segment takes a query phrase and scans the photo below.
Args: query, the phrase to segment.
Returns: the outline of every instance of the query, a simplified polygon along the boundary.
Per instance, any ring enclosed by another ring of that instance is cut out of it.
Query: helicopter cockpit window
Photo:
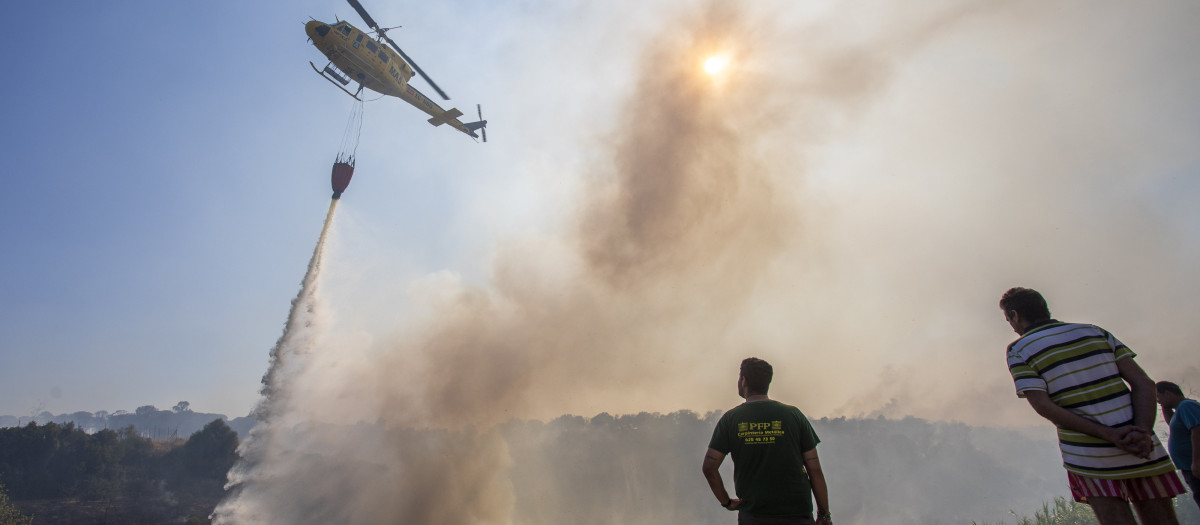
[[[372,52],[373,52],[377,51],[377,47],[373,41],[367,41],[366,44],[367,48]]]
[[[349,36],[351,32],[350,26],[348,24],[344,24],[340,26],[339,25],[338,30],[342,32],[344,35]]]

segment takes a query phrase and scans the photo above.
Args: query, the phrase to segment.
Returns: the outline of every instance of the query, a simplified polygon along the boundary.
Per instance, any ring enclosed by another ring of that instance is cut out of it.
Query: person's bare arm
[[[816,448],[803,453],[803,461],[809,476],[813,495],[816,501],[817,515],[820,516],[829,513],[828,491],[827,484],[819,459]],[[829,520],[817,519],[817,525],[828,525]]]
[[[723,480],[719,472],[719,468],[725,458],[726,454],[715,449],[709,448],[706,453],[702,466],[702,470],[711,490],[718,501],[729,510],[737,510],[741,503],[740,499],[730,497],[724,485]]]
[[[1039,390],[1029,390],[1024,392],[1026,399],[1036,412],[1059,427],[1083,433],[1115,444],[1123,449],[1140,457],[1144,457],[1150,453],[1140,444],[1131,444],[1125,439],[1131,432],[1141,432],[1140,428],[1133,426],[1118,428],[1112,428],[1079,416],[1054,403],[1047,392]]]
[[[1156,415],[1156,398],[1155,383],[1136,362],[1130,355],[1116,361],[1118,371],[1123,380],[1130,386],[1134,416],[1134,425],[1147,434],[1152,433]]]

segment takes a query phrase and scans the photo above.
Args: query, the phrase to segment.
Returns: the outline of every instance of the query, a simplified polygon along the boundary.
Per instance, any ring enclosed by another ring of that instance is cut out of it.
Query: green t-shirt
[[[815,448],[819,440],[806,417],[795,407],[771,400],[744,403],[725,413],[718,422],[709,445],[712,449],[732,455],[736,495],[744,501],[740,509],[754,515],[773,516],[812,516],[813,509],[810,480],[803,464],[803,453]]]

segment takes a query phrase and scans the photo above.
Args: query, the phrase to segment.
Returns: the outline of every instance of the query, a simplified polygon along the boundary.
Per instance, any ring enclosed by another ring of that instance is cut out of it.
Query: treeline
[[[703,524],[728,523],[732,516],[716,504],[700,472],[700,462],[719,413],[679,412],[668,414],[565,416],[549,421],[512,421],[487,430],[394,428],[381,421],[351,425],[304,424],[277,430],[273,442],[270,483],[246,485],[234,493],[231,509],[243,504],[285,523],[421,523],[444,522],[457,511],[466,524],[476,510],[496,511],[520,524],[684,523]],[[1052,426],[1032,432],[909,419],[836,419],[812,420],[822,441],[818,449],[830,484],[832,505],[841,524],[928,525],[997,522],[1044,523],[1019,520],[1068,492]],[[19,509],[41,523],[204,523],[222,497],[227,472],[236,459],[237,435],[223,422],[215,419],[187,440],[150,440],[130,428],[87,433],[71,424],[49,424],[0,429],[0,480]]]
[[[95,412],[78,411],[73,413],[55,414],[45,411],[32,416],[22,416],[0,415],[0,427],[20,427],[32,422],[42,425],[53,423],[63,425],[70,423],[86,432],[91,433],[107,429],[114,430],[132,427],[143,437],[160,440],[186,437],[202,429],[204,425],[216,419],[224,420],[238,434],[240,439],[245,439],[257,421],[248,417],[239,417],[231,420],[222,414],[197,412],[192,410],[188,401],[181,401],[169,410],[161,410],[153,405],[142,406],[131,412],[120,410],[110,412],[102,410]]]
[[[511,421],[489,429],[430,430],[391,426],[383,421],[353,425],[304,424],[273,430],[268,464],[258,466],[273,473],[269,482],[252,481],[234,494],[223,508],[234,523],[267,514],[279,523],[459,523],[512,521],[523,525],[688,523],[699,525],[730,523],[731,514],[716,503],[699,469],[719,413],[700,414],[684,411],[667,414],[564,416],[548,421]],[[1031,513],[1057,496],[1069,495],[1052,425],[1046,425],[1031,432],[913,419],[822,418],[811,421],[821,440],[818,449],[829,484],[832,509],[841,525],[960,525],[974,521],[996,523]],[[730,480],[731,461],[726,461],[723,470]]]
[[[14,505],[39,523],[207,523],[207,517],[223,496],[226,474],[237,458],[238,436],[223,420],[215,419],[187,439],[155,440],[142,436],[132,426],[117,430],[104,429],[90,434],[72,423],[29,424],[21,427],[0,428],[0,480]]]
[[[968,523],[981,520],[995,522],[1028,513],[1067,490],[1052,426],[1030,435],[1026,432],[910,418],[898,419],[821,418],[811,421],[821,440],[818,450],[828,479],[837,521],[844,524],[935,525]],[[549,422],[511,422],[501,428],[511,455],[515,497],[515,523],[609,523],[603,519],[581,520],[574,515],[615,517],[612,522],[639,523],[727,523],[730,515],[716,504],[700,471],[700,462],[720,413],[701,415],[686,411],[667,414],[599,415],[590,419],[568,415]],[[731,478],[730,460],[725,461],[726,477]]]
[[[954,525],[976,523],[1031,525],[1094,523],[1090,507],[1071,502],[1053,425],[1021,430],[971,426],[960,423],[928,421],[916,418],[890,419],[881,418],[814,418],[811,423],[821,440],[818,451],[829,485],[836,523],[843,525]],[[668,414],[600,415],[590,418],[564,416],[548,422],[514,420],[498,428],[507,445],[515,504],[513,522],[528,525],[542,524],[663,523],[717,524],[732,522],[731,514],[718,506],[700,472],[701,460],[720,413],[698,414],[685,411]],[[1200,513],[1188,495],[1175,499],[1181,525],[1200,525]],[[722,468],[728,482],[733,477],[729,459]]]

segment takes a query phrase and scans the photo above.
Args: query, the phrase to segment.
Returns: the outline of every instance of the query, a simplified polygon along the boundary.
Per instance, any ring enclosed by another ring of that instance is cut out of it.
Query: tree
[[[26,516],[19,511],[9,500],[3,485],[0,483],[0,525],[32,525],[32,517]]]
[[[196,476],[224,482],[227,473],[237,459],[238,438],[236,433],[222,419],[216,419],[209,423],[201,430],[193,434],[183,446],[188,463],[189,470]]]
[[[187,401],[180,401],[171,409],[178,414],[190,412],[190,403]]]
[[[222,419],[215,419],[196,432],[180,447],[171,451],[166,459],[168,484],[175,489],[186,490],[198,495],[219,497],[224,491],[224,486],[228,472],[237,459],[238,436]]]

